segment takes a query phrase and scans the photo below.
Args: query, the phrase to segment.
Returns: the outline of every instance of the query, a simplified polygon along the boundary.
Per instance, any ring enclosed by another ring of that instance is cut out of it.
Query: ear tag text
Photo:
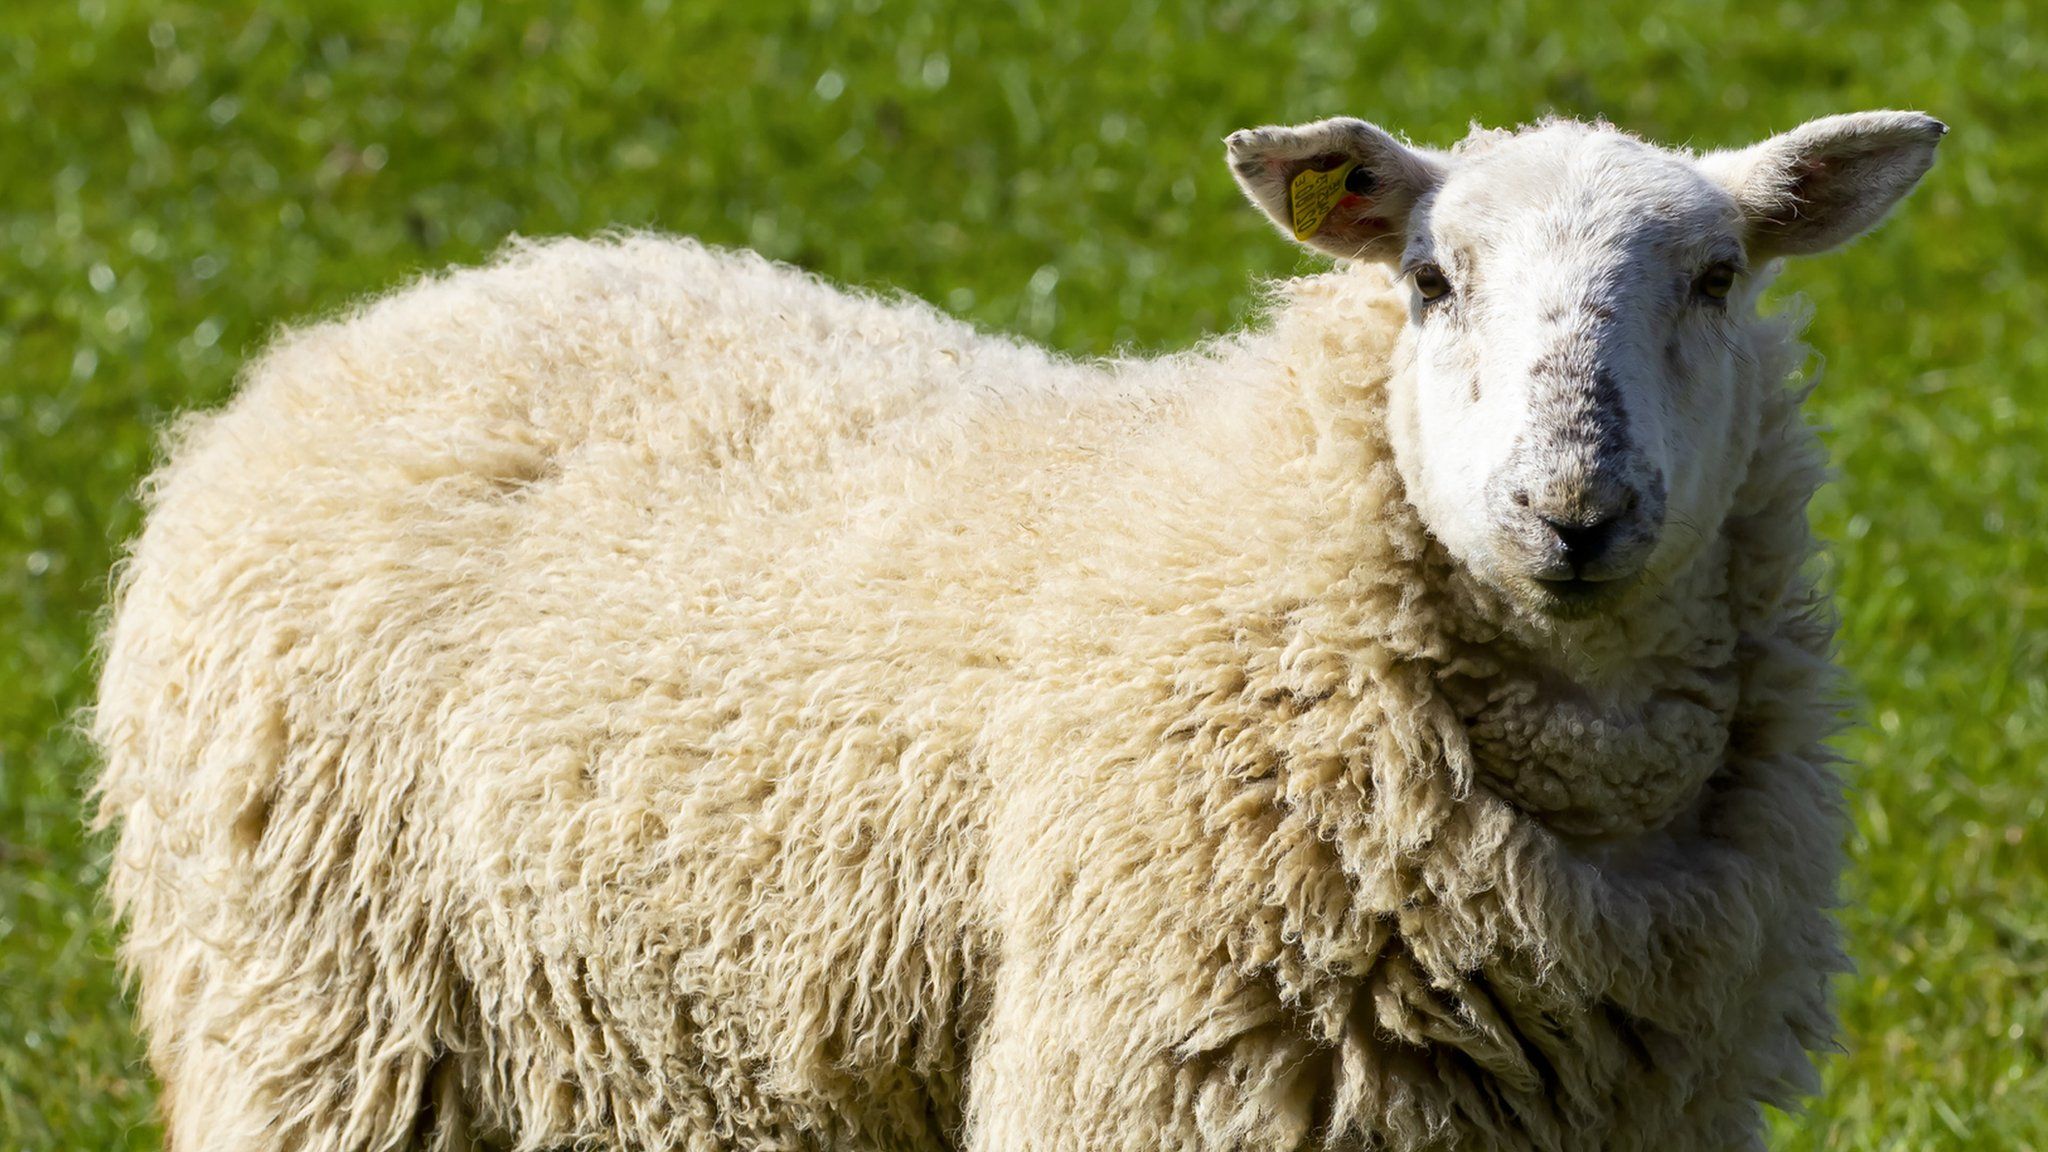
[[[1345,194],[1347,177],[1359,164],[1354,160],[1324,171],[1305,169],[1292,178],[1289,187],[1290,214],[1295,240],[1306,241],[1318,232],[1334,207]]]

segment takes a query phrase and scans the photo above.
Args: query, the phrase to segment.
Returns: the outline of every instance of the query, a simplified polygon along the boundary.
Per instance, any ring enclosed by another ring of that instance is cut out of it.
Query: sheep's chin
[[[1489,563],[1471,565],[1470,570],[1524,629],[1534,633],[1573,632],[1618,617],[1639,606],[1658,581],[1645,571],[1609,581],[1543,581],[1519,571],[1505,571]]]
[[[1599,582],[1575,581],[1555,582],[1523,578],[1515,581],[1509,595],[1525,613],[1537,619],[1573,624],[1600,619],[1624,608],[1635,599],[1632,594],[1638,583],[1638,577]]]

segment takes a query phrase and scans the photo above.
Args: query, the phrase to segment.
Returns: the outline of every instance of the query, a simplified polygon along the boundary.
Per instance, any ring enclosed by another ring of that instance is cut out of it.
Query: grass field
[[[1308,266],[1239,200],[1221,161],[1220,136],[1238,126],[1349,111],[1445,144],[1472,119],[1506,124],[1548,111],[1605,116],[1664,141],[1735,145],[1824,112],[1886,106],[1926,108],[1954,125],[1939,166],[1897,221],[1847,253],[1793,269],[1782,284],[1811,298],[1827,373],[1817,398],[1841,474],[1816,511],[1829,539],[1864,722],[1841,742],[1854,763],[1855,863],[1843,909],[1861,972],[1843,985],[1844,1047],[1810,1113],[1778,1122],[1782,1149],[2048,1149],[2048,387],[2048,132],[2048,13],[2033,1],[1626,4],[1380,5],[1291,0],[734,2],[428,4],[387,0],[278,4],[17,0],[0,9],[0,889],[0,1149],[155,1148],[150,1098],[97,898],[103,851],[80,824],[92,755],[70,726],[91,692],[93,624],[162,420],[229,394],[238,364],[280,324],[324,314],[427,268],[483,258],[505,238],[647,225],[755,247],[842,280],[922,294],[975,321],[1083,353],[1180,345],[1243,320],[1259,279]]]

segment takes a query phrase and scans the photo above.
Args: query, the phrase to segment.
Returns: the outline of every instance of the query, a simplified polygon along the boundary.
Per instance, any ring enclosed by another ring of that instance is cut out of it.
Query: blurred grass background
[[[1793,269],[1782,283],[1817,305],[1812,338],[1829,363],[1816,405],[1842,473],[1816,511],[1837,552],[1844,655],[1864,690],[1863,724],[1841,742],[1854,763],[1855,859],[1844,914],[1861,971],[1843,986],[1844,1047],[1810,1113],[1778,1122],[1781,1149],[2048,1149],[2048,563],[2043,411],[2048,411],[2048,229],[2036,197],[2048,184],[2048,10],[2028,2],[1633,3],[1339,4],[1313,0],[688,1],[623,3],[312,0],[283,4],[14,0],[0,12],[0,776],[0,1149],[155,1148],[150,1088],[114,970],[100,904],[101,850],[80,828],[91,755],[69,724],[91,693],[91,640],[110,562],[138,522],[132,495],[166,416],[228,395],[238,364],[272,332],[443,264],[483,259],[505,238],[648,225],[762,250],[844,281],[918,293],[978,322],[1084,353],[1179,346],[1244,319],[1258,279],[1311,267],[1238,200],[1218,140],[1236,126],[1353,112],[1441,145],[1475,119],[1506,125],[1546,112],[1604,116],[1664,142],[1733,146],[1826,112],[1886,106],[1928,109],[1954,125],[1939,166],[1896,221],[1849,252]]]

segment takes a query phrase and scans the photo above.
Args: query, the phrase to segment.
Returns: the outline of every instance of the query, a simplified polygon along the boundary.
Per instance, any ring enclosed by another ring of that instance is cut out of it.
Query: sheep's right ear
[[[1371,123],[1353,118],[1336,118],[1303,125],[1240,130],[1225,138],[1232,172],[1250,199],[1286,233],[1302,243],[1343,259],[1394,261],[1400,257],[1411,209],[1444,178],[1443,162],[1436,157],[1405,145]]]

